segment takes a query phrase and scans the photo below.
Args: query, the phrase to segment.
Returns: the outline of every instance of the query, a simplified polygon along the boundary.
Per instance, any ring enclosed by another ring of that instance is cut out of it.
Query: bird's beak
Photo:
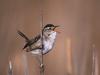
[[[56,28],[60,26],[58,26],[58,25],[54,27]]]
[[[56,29],[56,28],[60,27],[58,26],[59,25],[55,26],[54,31],[57,31],[55,32],[59,33],[61,32]]]

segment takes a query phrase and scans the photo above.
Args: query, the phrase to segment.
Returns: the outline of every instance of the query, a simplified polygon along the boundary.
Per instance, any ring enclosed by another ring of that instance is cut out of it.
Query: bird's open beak
[[[56,29],[56,28],[60,27],[58,26],[59,25],[55,26],[54,31],[57,31],[55,32],[60,33],[60,31]]]
[[[58,25],[54,27],[56,28],[60,26],[58,26]]]

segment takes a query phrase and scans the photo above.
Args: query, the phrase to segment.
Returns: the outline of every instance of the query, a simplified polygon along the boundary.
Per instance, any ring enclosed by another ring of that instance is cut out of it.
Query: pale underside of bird
[[[38,40],[33,46],[32,44],[32,49],[34,49],[34,46],[42,47],[37,49],[36,49],[32,51],[31,52],[31,53],[36,54],[40,54],[42,49],[43,53],[44,54],[45,54],[52,50],[55,40],[56,36],[56,32],[53,32],[47,39],[44,35],[43,38],[43,39]],[[42,42],[43,44],[43,49],[42,46]]]
[[[55,26],[52,24],[48,24],[43,28],[42,32],[44,33],[41,33],[34,38],[30,40],[25,34],[20,31],[18,31],[18,34],[22,36],[24,38],[25,38],[26,43],[23,49],[27,51],[25,52],[31,52],[33,54],[40,55],[42,51],[43,55],[49,53],[47,52],[51,51],[54,45],[56,37],[57,32],[55,31],[54,31],[56,27],[57,27],[59,26]]]

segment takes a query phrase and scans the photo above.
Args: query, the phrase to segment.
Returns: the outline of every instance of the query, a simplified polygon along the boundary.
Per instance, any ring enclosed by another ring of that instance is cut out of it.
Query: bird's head
[[[59,32],[55,29],[60,26],[56,26],[52,24],[48,24],[44,26],[43,30],[43,34],[47,36],[54,35],[56,35],[56,32]]]
[[[60,26],[56,26],[52,24],[47,24],[45,27],[44,25],[43,32],[56,32],[56,28]]]

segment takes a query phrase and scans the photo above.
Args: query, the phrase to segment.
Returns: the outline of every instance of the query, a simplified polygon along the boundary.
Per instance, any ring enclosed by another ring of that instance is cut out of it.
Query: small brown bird
[[[24,39],[25,37],[26,43],[23,49],[28,48],[30,48],[25,50],[28,52],[30,52],[34,54],[40,54],[42,49],[43,54],[47,54],[50,50],[51,51],[54,45],[55,39],[56,39],[57,31],[54,30],[58,27],[60,26],[56,26],[52,24],[46,24],[48,25],[44,26],[43,30],[42,28],[42,33],[36,36],[35,38],[31,39],[30,39],[24,34],[20,31],[18,31],[18,34],[22,36]]]

